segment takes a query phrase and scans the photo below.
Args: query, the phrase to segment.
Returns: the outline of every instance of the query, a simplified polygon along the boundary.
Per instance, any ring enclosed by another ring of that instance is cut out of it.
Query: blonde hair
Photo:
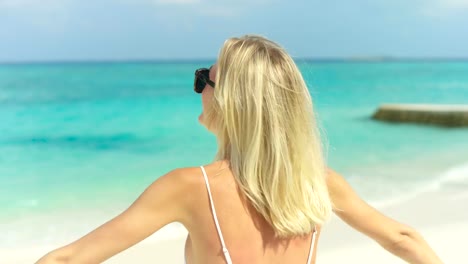
[[[218,151],[214,160],[228,160],[237,182],[256,210],[271,224],[277,236],[284,237],[309,234],[315,226],[323,224],[330,215],[332,208],[325,180],[326,170],[318,127],[314,116],[312,100],[306,85],[300,72],[293,60],[282,47],[264,37],[248,35],[238,38],[227,39],[220,52],[213,101],[207,112],[209,125],[215,127],[218,144]]]

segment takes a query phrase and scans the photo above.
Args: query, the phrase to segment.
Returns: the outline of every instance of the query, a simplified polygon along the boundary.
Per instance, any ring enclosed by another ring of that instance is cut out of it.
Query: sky
[[[265,36],[285,47],[293,57],[310,58],[356,58],[377,56],[427,58],[468,58],[468,0],[355,0],[349,1],[327,0],[292,0],[286,1],[272,0],[80,0],[0,0],[0,62],[91,60],[140,60],[209,59],[216,58],[225,39],[246,34],[257,34]]]

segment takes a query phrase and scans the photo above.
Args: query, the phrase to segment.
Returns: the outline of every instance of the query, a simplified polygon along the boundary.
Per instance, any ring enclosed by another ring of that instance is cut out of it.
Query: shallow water
[[[195,62],[30,64],[26,65],[0,65],[0,233],[0,246],[24,243],[52,242],[81,234],[124,209],[153,181],[161,175],[177,167],[196,166],[211,162],[216,150],[216,141],[197,121],[201,108],[200,96],[192,91],[194,69],[209,65],[210,61]],[[299,65],[309,86],[324,136],[328,143],[328,161],[330,166],[344,175],[365,199],[375,202],[391,202],[431,188],[455,187],[468,189],[468,129],[446,128],[405,124],[392,124],[374,121],[369,118],[381,103],[423,103],[468,104],[468,62],[383,62],[377,63],[300,61]],[[36,226],[47,226],[50,230],[48,237],[38,236]]]

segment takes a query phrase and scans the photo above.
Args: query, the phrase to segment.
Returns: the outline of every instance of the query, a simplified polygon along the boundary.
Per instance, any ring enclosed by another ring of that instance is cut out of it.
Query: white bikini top
[[[211,208],[213,216],[214,221],[216,226],[219,238],[221,242],[223,254],[224,254],[227,264],[232,264],[232,261],[228,250],[225,244],[223,236],[220,227],[217,217],[216,212],[213,201],[209,184],[208,178],[205,170],[203,166],[200,166],[201,169],[203,173],[210,201]],[[314,247],[316,235],[316,228],[314,228],[308,257],[307,262],[307,264],[310,264],[312,258]]]

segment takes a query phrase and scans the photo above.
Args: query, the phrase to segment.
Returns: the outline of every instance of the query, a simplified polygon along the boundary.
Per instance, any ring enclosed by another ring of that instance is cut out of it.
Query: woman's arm
[[[68,245],[50,252],[39,260],[36,264],[81,263],[85,263],[89,264],[102,262],[116,254],[132,246],[155,232],[165,225],[172,222],[179,222],[184,223],[188,217],[188,209],[189,197],[187,194],[190,189],[186,169],[179,169],[168,173],[151,184],[129,208],[119,215],[78,240]]]
[[[344,178],[334,171],[329,168],[327,183],[334,208],[335,214],[348,224],[355,229],[372,238],[388,251],[401,258],[411,263],[418,264],[439,264],[443,263],[418,232],[411,228],[385,216],[362,200],[353,190],[349,184],[344,179]]]

